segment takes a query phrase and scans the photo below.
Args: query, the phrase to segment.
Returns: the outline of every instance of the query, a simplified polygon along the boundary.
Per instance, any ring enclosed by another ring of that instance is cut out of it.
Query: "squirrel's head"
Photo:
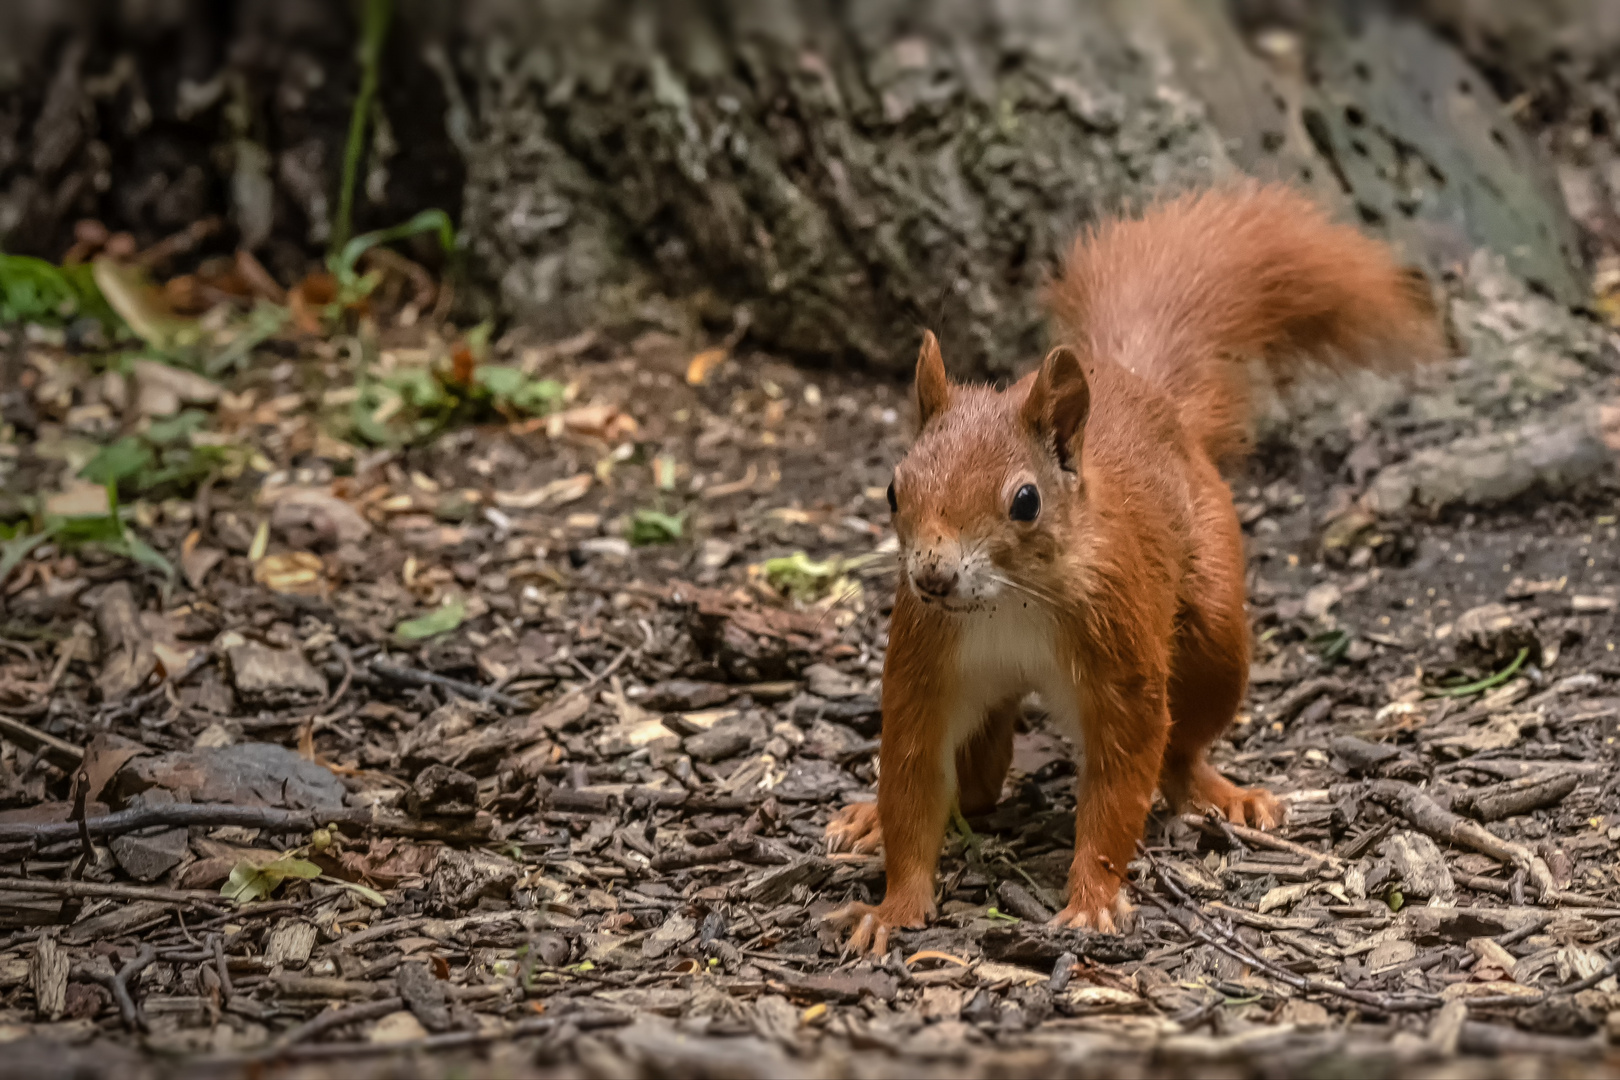
[[[1087,378],[1073,350],[1060,346],[1050,352],[1039,369],[1006,390],[950,382],[935,336],[926,332],[917,365],[916,390],[921,419],[920,436],[896,469],[888,497],[899,542],[902,580],[922,603],[957,614],[978,611],[1002,602],[1051,602],[1054,594],[1047,584],[1081,501],[1081,449],[1090,400]]]

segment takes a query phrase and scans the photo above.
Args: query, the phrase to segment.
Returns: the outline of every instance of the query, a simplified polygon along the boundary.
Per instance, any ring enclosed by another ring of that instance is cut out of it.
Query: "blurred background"
[[[733,336],[793,358],[903,367],[920,324],[939,327],[959,370],[1006,371],[1041,347],[1035,288],[1076,225],[1156,193],[1240,173],[1289,177],[1399,243],[1411,259],[1442,274],[1484,244],[1546,296],[1581,305],[1619,242],[1620,6],[1600,0],[1432,0],[1409,4],[1169,0],[945,0],[637,2],[633,0],[362,0],[12,0],[0,7],[0,250],[72,261],[115,235],[161,277],[197,270],[210,257],[248,250],[283,287],[293,286],[344,236],[396,225],[427,209],[445,210],[458,227],[460,315],[514,320],[552,337],[588,328],[663,326]],[[437,276],[443,257],[424,234],[412,255]]]

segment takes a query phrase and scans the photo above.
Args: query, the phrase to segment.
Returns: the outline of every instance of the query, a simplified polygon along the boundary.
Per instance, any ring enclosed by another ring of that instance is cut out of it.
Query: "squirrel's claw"
[[[919,929],[925,925],[926,915],[915,913],[886,900],[883,904],[877,905],[855,902],[824,915],[824,921],[838,930],[849,933],[844,952],[882,956],[888,954],[890,936],[893,929],[900,928]]]
[[[1110,904],[1096,905],[1073,900],[1047,924],[1052,927],[1091,930],[1109,934],[1125,932],[1134,921],[1134,909],[1120,892]]]
[[[887,953],[890,927],[884,919],[878,906],[862,903],[851,903],[826,915],[825,921],[839,930],[850,933],[843,952],[861,954],[882,955]]]
[[[858,802],[847,805],[827,824],[825,832],[829,853],[849,852],[857,854],[872,854],[882,847],[882,831],[875,802]]]
[[[1220,807],[1230,823],[1242,826],[1248,824],[1265,832],[1276,827],[1283,815],[1280,803],[1271,793],[1261,788],[1234,788],[1224,806]]]

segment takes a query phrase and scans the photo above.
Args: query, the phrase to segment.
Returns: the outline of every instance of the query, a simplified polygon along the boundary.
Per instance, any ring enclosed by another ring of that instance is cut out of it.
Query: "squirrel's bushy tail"
[[[1068,341],[1098,359],[1115,361],[1166,387],[1178,404],[1183,423],[1217,462],[1245,450],[1250,438],[1250,382],[1246,361],[1260,358],[1274,379],[1283,383],[1312,361],[1337,369],[1399,370],[1442,353],[1442,342],[1429,296],[1421,282],[1398,265],[1388,247],[1348,226],[1336,224],[1306,196],[1281,185],[1249,184],[1179,197],[1155,206],[1139,218],[1113,221],[1079,237],[1048,299]]]

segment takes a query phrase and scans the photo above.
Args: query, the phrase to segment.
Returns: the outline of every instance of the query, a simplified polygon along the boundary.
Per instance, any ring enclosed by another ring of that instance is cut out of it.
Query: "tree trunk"
[[[366,205],[374,222],[437,202],[458,212],[485,309],[556,337],[585,328],[744,331],[760,347],[817,361],[906,369],[924,325],[939,332],[956,371],[996,377],[1027,365],[1045,346],[1039,291],[1078,227],[1156,195],[1249,173],[1303,184],[1342,215],[1386,233],[1429,270],[1443,272],[1480,244],[1501,250],[1519,274],[1568,303],[1582,299],[1576,236],[1547,169],[1468,60],[1421,23],[1375,13],[1342,18],[1316,5],[1195,0],[802,0],[468,0],[404,0],[382,86],[392,153],[372,155],[385,178]],[[209,163],[193,205],[223,210],[247,233],[233,190],[249,144],[265,148],[276,198],[270,244],[318,244],[322,196],[332,204],[341,131],[356,80],[341,5],[243,0],[234,18],[207,17],[205,0],[153,1],[151,9],[202,7],[138,39],[172,44],[136,53],[134,71],[169,89],[149,97],[176,164],[157,169],[172,188],[199,159]],[[119,134],[119,97],[95,99],[92,75],[117,65],[110,28],[86,14],[55,34],[57,73],[15,83],[0,99],[17,137],[0,141],[0,232],[12,246],[59,247],[71,217],[91,212],[123,226],[140,216],[120,191],[141,179],[142,142]],[[227,82],[222,101],[184,119],[173,44],[201,37]],[[42,122],[57,114],[81,117],[81,135]]]

